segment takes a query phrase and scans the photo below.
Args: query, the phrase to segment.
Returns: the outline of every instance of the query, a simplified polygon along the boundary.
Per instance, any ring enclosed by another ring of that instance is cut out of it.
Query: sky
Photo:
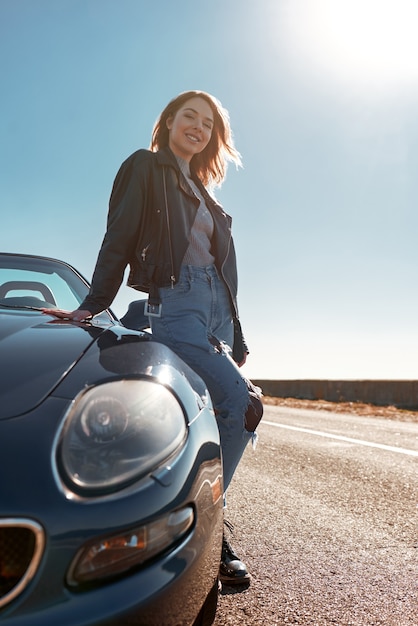
[[[119,165],[137,148],[148,148],[153,124],[170,99],[189,88],[213,93],[229,111],[236,146],[242,156],[244,168],[229,167],[225,183],[215,194],[233,220],[233,233],[238,256],[240,316],[250,352],[244,373],[254,379],[416,379],[418,375],[417,211],[418,175],[418,39],[415,32],[418,15],[416,0],[179,0],[0,0],[0,251],[38,254],[66,260],[90,280],[104,233],[110,190]],[[145,295],[123,286],[111,308],[122,316],[129,302]]]

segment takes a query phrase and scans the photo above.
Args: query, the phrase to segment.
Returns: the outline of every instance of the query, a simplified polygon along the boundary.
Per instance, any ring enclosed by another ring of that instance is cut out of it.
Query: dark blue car
[[[216,610],[223,525],[223,487],[219,436],[210,398],[203,381],[166,347],[152,340],[150,333],[126,328],[108,310],[87,323],[66,322],[41,313],[41,308],[75,309],[88,292],[88,283],[70,265],[50,258],[2,253],[0,261],[0,623],[9,626],[121,626],[125,625],[168,626],[212,624]]]

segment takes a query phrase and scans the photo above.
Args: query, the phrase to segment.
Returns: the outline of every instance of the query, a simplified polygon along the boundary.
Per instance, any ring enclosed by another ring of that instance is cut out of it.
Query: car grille
[[[45,542],[43,528],[34,521],[18,518],[0,519],[0,607],[4,606],[22,592],[36,573],[43,551]]]

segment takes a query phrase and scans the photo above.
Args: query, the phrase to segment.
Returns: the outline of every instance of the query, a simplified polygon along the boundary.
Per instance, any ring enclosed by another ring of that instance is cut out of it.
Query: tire
[[[196,619],[193,624],[193,626],[211,626],[215,618],[217,608],[219,591],[218,590],[218,580],[216,580],[214,585],[210,591]]]

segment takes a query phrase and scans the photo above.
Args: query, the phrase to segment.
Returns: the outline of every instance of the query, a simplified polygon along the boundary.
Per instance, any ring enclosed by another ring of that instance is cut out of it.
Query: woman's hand
[[[42,308],[42,313],[49,315],[65,320],[71,320],[77,322],[81,322],[87,319],[92,317],[92,313],[87,310],[81,310],[77,309],[71,312],[59,309]]]

